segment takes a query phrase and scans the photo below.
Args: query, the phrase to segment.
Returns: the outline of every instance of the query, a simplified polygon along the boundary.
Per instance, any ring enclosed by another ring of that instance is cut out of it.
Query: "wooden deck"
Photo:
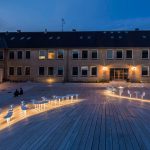
[[[97,86],[88,86],[84,85],[82,86],[76,85],[70,86],[58,86],[53,88],[52,94],[55,90],[58,92],[60,91],[66,93],[68,92],[73,93],[79,93],[81,98],[86,99],[82,102],[71,106],[68,106],[43,113],[24,120],[0,132],[0,150],[28,150],[32,149],[34,150],[38,149],[43,150],[146,150],[150,149],[150,107],[149,103],[130,101],[113,97],[103,95],[105,88]]]

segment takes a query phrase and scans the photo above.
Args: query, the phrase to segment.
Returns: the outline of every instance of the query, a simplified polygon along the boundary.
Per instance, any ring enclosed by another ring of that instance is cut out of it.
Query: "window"
[[[148,59],[149,57],[149,51],[147,50],[142,50],[142,59]]]
[[[48,53],[48,59],[55,59],[55,51],[51,50],[49,50]]]
[[[91,76],[97,76],[97,68],[98,67],[95,66],[91,67]]]
[[[44,67],[39,67],[39,75],[44,75],[44,71],[45,73],[44,68]]]
[[[87,50],[83,50],[82,53],[82,57],[83,59],[87,59],[88,57],[88,51]]]
[[[58,50],[57,57],[59,59],[63,59],[64,57],[64,50]]]
[[[22,67],[17,67],[17,75],[22,75]]]
[[[22,59],[22,51],[18,51],[17,54],[18,59]]]
[[[149,66],[142,66],[142,76],[149,76]]]
[[[107,50],[107,59],[113,59],[113,51],[111,50]]]
[[[14,67],[9,67],[9,75],[14,75]]]
[[[30,59],[30,51],[26,51],[26,59]]]
[[[93,50],[92,53],[92,59],[97,59],[98,58],[98,54],[97,50]]]
[[[48,75],[52,75],[50,76],[54,75],[54,67],[48,67]]]
[[[4,59],[4,55],[2,50],[0,50],[0,60],[3,60]]]
[[[44,50],[40,50],[39,53],[39,59],[41,60],[46,59],[46,51]]]
[[[58,76],[63,76],[63,67],[58,67]]]
[[[79,51],[77,50],[73,50],[72,53],[72,58],[74,59],[78,59],[79,57]]]
[[[9,59],[14,59],[14,51],[10,51],[9,54]]]
[[[132,59],[133,55],[132,57],[132,50],[126,50],[126,59]]]
[[[30,67],[25,67],[25,75],[30,75]]]
[[[78,67],[72,67],[72,75],[74,76],[78,76]]]
[[[123,54],[122,50],[117,50],[116,53],[116,59],[122,59],[123,58]]]
[[[88,74],[88,66],[84,66],[82,67],[81,68],[81,72],[82,76],[87,76]]]

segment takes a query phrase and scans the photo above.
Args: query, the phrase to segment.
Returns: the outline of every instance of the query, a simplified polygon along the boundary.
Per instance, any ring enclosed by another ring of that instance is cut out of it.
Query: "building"
[[[23,32],[19,31],[17,32],[6,32],[0,33],[0,81],[26,81],[57,82],[102,82],[112,80],[124,80],[134,82],[149,82],[150,80],[149,72],[150,62],[150,55],[149,51],[150,45],[150,31],[113,31],[69,32]]]

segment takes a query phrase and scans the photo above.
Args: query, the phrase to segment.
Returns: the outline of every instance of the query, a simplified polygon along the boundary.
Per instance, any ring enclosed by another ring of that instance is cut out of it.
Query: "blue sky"
[[[0,31],[15,31],[18,29],[25,31],[43,31],[46,27],[50,31],[61,31],[61,18],[64,18],[66,23],[65,22],[64,29],[66,31],[70,31],[73,29],[77,29],[78,31],[85,30],[130,30],[135,28],[146,29],[150,29],[150,0],[0,0]]]

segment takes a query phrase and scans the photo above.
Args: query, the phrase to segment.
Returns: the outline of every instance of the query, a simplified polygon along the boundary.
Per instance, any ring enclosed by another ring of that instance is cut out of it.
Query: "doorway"
[[[110,80],[127,80],[128,78],[128,68],[111,68],[110,71]]]

